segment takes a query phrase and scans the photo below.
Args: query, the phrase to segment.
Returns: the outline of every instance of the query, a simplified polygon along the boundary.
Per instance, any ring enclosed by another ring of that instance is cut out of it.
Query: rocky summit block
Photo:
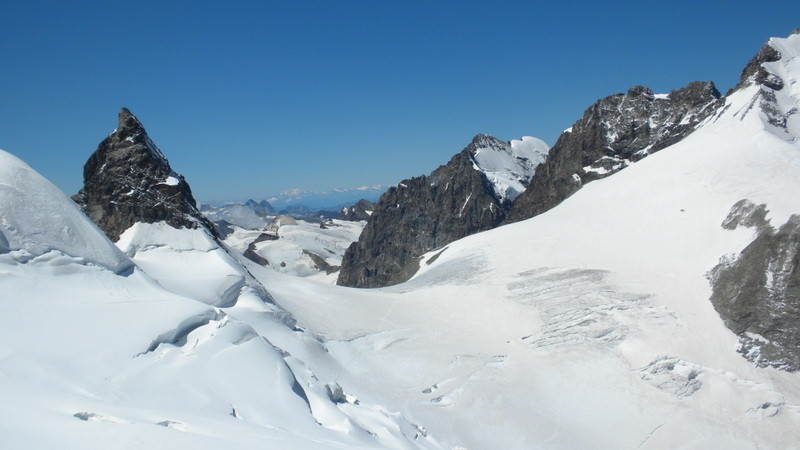
[[[107,138],[103,140],[84,166],[84,186],[73,198],[96,224],[105,232],[112,241],[116,241],[124,231],[137,222],[153,223],[163,221],[176,228],[195,228],[202,225],[214,236],[214,227],[198,210],[190,188],[183,176],[174,172],[164,155],[148,136],[140,121],[126,108],[121,108],[118,126]]]

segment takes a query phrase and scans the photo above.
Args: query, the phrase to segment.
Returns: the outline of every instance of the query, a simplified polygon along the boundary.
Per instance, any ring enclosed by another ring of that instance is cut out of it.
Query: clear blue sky
[[[661,93],[695,80],[714,80],[723,93],[735,83],[742,68],[769,36],[784,36],[800,25],[800,1],[676,1],[596,2],[592,1],[502,2],[370,1],[270,2],[150,1],[44,2],[11,0],[0,3],[0,147],[22,158],[71,195],[82,184],[82,165],[97,145],[115,127],[118,108],[126,105],[138,116],[179,173],[185,174],[199,200],[261,198],[287,188],[318,189],[392,183],[430,171],[462,149],[475,133],[489,133],[506,140],[532,134],[551,143],[597,99],[642,83]]]

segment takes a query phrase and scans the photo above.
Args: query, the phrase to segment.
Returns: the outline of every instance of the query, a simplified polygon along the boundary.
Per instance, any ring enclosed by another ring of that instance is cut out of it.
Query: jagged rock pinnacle
[[[84,167],[84,187],[73,198],[99,227],[115,242],[127,228],[138,222],[150,223],[163,221],[176,228],[204,226],[214,235],[214,228],[198,210],[190,188],[183,177],[173,171],[163,154],[148,136],[142,124],[128,109],[123,107],[119,112],[117,129],[101,142]]]

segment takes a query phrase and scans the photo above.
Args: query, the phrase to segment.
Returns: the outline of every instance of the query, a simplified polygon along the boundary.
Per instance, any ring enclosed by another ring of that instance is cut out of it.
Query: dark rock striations
[[[377,204],[361,198],[358,202],[351,206],[342,208],[339,213],[337,218],[340,220],[353,221],[368,221],[371,215],[374,211]]]
[[[346,251],[337,283],[344,286],[359,287],[382,287],[406,281],[419,269],[418,258],[424,253],[466,236],[495,227],[504,219],[511,203],[509,198],[498,196],[498,189],[477,164],[476,155],[481,152],[502,152],[505,156],[511,155],[511,144],[487,135],[477,135],[469,145],[429,175],[405,180],[382,195],[358,241],[352,244]],[[520,156],[509,157],[519,168],[535,165],[529,160],[537,156],[529,152],[530,157]]]
[[[585,111],[582,118],[561,135],[549,153],[546,160],[536,171],[527,190],[517,198],[507,217],[506,222],[520,221],[540,214],[554,207],[581,188],[586,183],[606,177],[649,155],[681,140],[694,131],[696,126],[715,111],[720,95],[712,82],[693,82],[683,88],[675,90],[664,96],[656,96],[650,89],[640,86],[633,87],[625,94],[617,94],[601,99]]]
[[[137,222],[153,223],[163,221],[176,228],[188,228],[205,227],[212,235],[216,235],[215,228],[198,210],[190,188],[182,176],[173,171],[165,157],[149,137],[139,120],[126,108],[122,108],[119,114],[119,124],[115,131],[103,140],[84,166],[84,187],[73,198],[96,224],[115,242],[122,233]]]

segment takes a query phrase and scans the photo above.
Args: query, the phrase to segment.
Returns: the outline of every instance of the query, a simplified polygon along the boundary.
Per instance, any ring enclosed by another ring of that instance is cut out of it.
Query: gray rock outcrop
[[[737,256],[723,258],[720,263],[709,272],[712,289],[711,302],[724,321],[727,327],[739,336],[740,345],[738,350],[747,358],[759,366],[769,366],[791,371],[800,370],[800,216],[794,215],[782,226],[774,229],[765,218],[767,213],[766,205],[756,205],[744,199],[736,204],[722,226],[727,229],[741,227],[755,227],[758,231],[757,237]]]

